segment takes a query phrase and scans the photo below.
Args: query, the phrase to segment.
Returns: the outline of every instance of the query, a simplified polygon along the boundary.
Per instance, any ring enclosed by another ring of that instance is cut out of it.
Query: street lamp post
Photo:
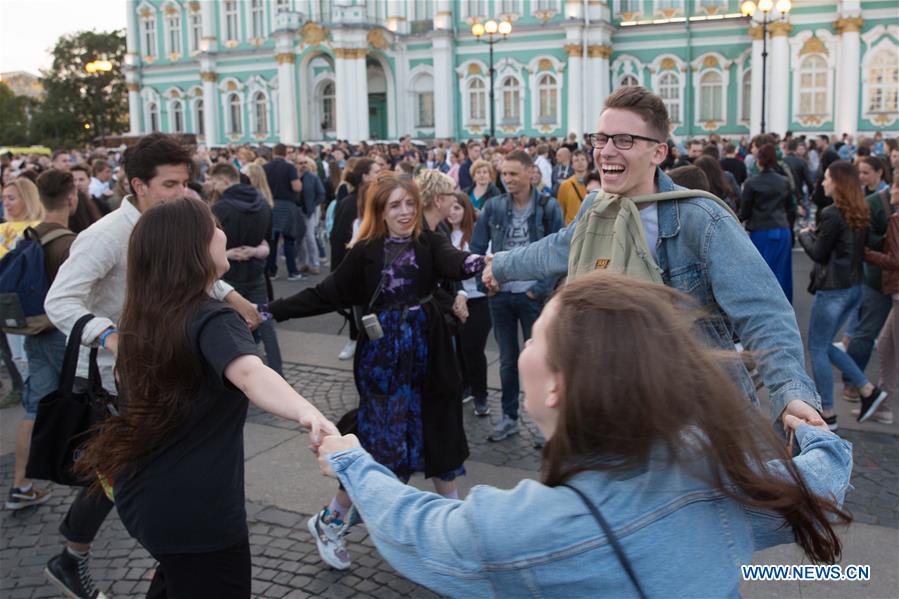
[[[757,9],[762,12],[763,44],[762,48],[761,99],[761,113],[760,132],[764,134],[766,127],[766,69],[768,52],[767,51],[767,43],[769,19],[769,15],[774,8],[780,15],[781,22],[785,20],[792,7],[791,0],[778,0],[775,6],[774,0],[745,0],[741,5],[741,11],[744,16],[753,17]]]
[[[511,32],[512,26],[510,21],[504,20],[498,23],[492,19],[482,23],[474,23],[471,28],[471,32],[479,42],[483,40],[489,45],[489,75],[490,79],[489,92],[490,114],[490,126],[491,138],[495,138],[495,112],[494,89],[494,78],[495,74],[494,63],[494,45],[507,38]],[[485,34],[489,37],[484,38]],[[495,37],[498,33],[499,38]]]
[[[112,71],[113,65],[109,60],[101,59],[88,62],[85,66],[85,71],[92,75],[100,75]],[[95,115],[97,119],[97,133],[99,137],[103,138],[102,113],[102,107],[98,106],[97,111]],[[102,103],[101,94],[98,93],[94,95],[96,104]],[[90,129],[89,125],[85,124],[85,129]]]

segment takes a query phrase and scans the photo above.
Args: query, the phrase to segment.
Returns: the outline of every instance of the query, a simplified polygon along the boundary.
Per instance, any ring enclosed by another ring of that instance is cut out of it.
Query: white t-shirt
[[[654,259],[658,265],[657,242],[659,233],[658,210],[658,204],[654,202],[640,210],[640,216],[646,240],[653,259]]]

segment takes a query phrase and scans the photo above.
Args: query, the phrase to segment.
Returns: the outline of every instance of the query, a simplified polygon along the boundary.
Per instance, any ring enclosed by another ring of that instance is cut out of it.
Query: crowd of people
[[[549,595],[580,588],[656,595],[673,572],[721,595],[737,592],[738,566],[763,547],[797,541],[811,560],[832,563],[841,552],[834,524],[852,519],[841,507],[851,471],[851,445],[837,436],[832,364],[844,374],[843,399],[855,402],[858,421],[893,422],[890,400],[899,387],[899,148],[895,140],[763,135],[733,141],[716,135],[675,143],[662,99],[641,87],[627,87],[609,95],[594,134],[556,138],[415,142],[219,148],[185,147],[174,137],[151,133],[129,148],[2,157],[3,205],[0,257],[34,234],[43,244],[49,288],[44,305],[50,326],[36,334],[5,334],[2,353],[26,412],[17,435],[15,480],[5,506],[15,510],[44,503],[49,494],[26,477],[31,434],[40,399],[58,387],[66,341],[84,315],[78,376],[87,380],[90,348],[99,348],[98,366],[105,391],[121,399],[119,413],[104,419],[75,464],[85,483],[59,527],[66,546],[46,564],[49,579],[74,597],[100,597],[89,573],[90,545],[114,504],[129,533],[159,562],[148,597],[250,596],[251,562],[244,504],[242,434],[248,403],[306,426],[323,471],[341,484],[329,503],[307,523],[323,561],[338,570],[352,567],[345,534],[363,520],[382,555],[409,579],[454,596],[525,592],[532,579]],[[333,424],[285,381],[274,322],[339,311],[348,321],[349,337],[339,357],[351,360],[360,405]],[[539,430],[542,476],[506,492],[483,486],[462,501],[456,484],[469,454],[463,413],[489,417],[486,346],[492,328],[499,349],[501,409],[487,440],[498,443],[519,432],[521,400]],[[808,375],[793,303],[793,246],[800,246],[814,261],[808,291],[814,294],[808,338],[813,374]],[[690,545],[697,554],[660,563],[658,526],[672,509],[678,532],[668,557]],[[279,277],[316,283],[289,297],[276,298],[271,282]],[[735,553],[710,542],[735,525],[749,532]],[[437,494],[421,493],[404,485],[416,471],[433,480]],[[880,380],[865,377],[876,340]],[[518,517],[533,523],[514,532],[497,523]],[[768,418],[757,408],[760,385],[768,390]],[[194,480],[197,471],[209,473],[201,490]]]

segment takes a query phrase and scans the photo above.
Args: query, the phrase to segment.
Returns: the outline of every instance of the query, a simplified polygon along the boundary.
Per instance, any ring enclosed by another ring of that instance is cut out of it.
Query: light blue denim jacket
[[[636,597],[635,590],[602,531],[579,497],[566,487],[551,487],[526,479],[509,491],[477,485],[464,501],[448,499],[404,485],[360,447],[330,455],[330,463],[359,510],[379,552],[400,574],[441,594],[457,597]],[[602,512],[622,546],[643,589],[649,597],[739,597],[740,565],[751,563],[752,553],[771,546],[795,542],[792,531],[777,513],[747,508],[710,486],[704,477],[666,459],[664,451],[657,451],[644,469],[627,473],[585,472],[568,481],[587,495]],[[796,433],[802,452],[793,460],[811,491],[842,504],[852,468],[851,444],[833,434],[802,424]],[[782,461],[771,461],[768,468],[785,474]]]
[[[704,198],[658,202],[659,234],[656,249],[664,283],[692,296],[709,315],[700,322],[700,330],[712,348],[733,349],[733,331],[737,332],[745,348],[752,352],[769,393],[772,421],[776,419],[791,400],[799,399],[820,410],[820,400],[813,382],[806,373],[803,345],[793,309],[785,297],[774,275],[737,220],[720,205]],[[595,194],[591,194],[584,201],[574,221],[563,229],[523,248],[494,254],[492,269],[498,281],[537,279],[567,274],[570,240],[582,215],[592,207]],[[729,365],[735,382],[754,403],[758,401],[752,380],[742,362]],[[682,189],[659,169],[656,174],[659,193]]]

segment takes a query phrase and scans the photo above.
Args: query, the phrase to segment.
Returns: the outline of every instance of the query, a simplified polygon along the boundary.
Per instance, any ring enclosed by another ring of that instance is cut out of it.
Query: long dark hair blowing
[[[719,160],[707,155],[703,155],[694,160],[693,165],[704,172],[709,184],[709,191],[716,196],[723,200],[727,200],[733,197],[734,193],[732,188],[725,176],[724,171],[721,167]]]
[[[119,416],[110,417],[101,424],[97,435],[88,443],[78,465],[83,475],[91,476],[94,469],[113,480],[125,473],[169,439],[184,420],[201,378],[201,365],[187,335],[188,322],[202,303],[208,299],[208,291],[216,279],[216,267],[208,249],[216,226],[210,209],[201,201],[183,198],[156,205],[141,216],[131,234],[127,260],[127,288],[123,311],[119,321],[120,341],[116,367],[125,404]]]
[[[672,288],[598,271],[580,277],[563,287],[554,299],[561,304],[547,330],[549,370],[562,374],[564,390],[554,434],[543,450],[542,478],[545,484],[556,487],[580,472],[590,470],[622,471],[646,465],[654,448],[664,447],[673,461],[711,476],[710,484],[740,504],[779,513],[793,530],[796,541],[812,560],[831,563],[839,559],[842,547],[827,516],[848,524],[850,516],[830,500],[812,495],[787,453],[785,445],[759,411],[740,392],[720,364],[723,357],[700,345],[691,328],[695,321],[683,306],[692,304],[690,299]],[[765,462],[773,457],[783,459],[786,476],[769,471]]]
[[[856,230],[867,230],[870,220],[870,213],[868,205],[863,196],[861,184],[856,167],[848,161],[839,160],[830,164],[827,169],[834,186],[832,197],[836,206],[841,212],[849,228]]]

